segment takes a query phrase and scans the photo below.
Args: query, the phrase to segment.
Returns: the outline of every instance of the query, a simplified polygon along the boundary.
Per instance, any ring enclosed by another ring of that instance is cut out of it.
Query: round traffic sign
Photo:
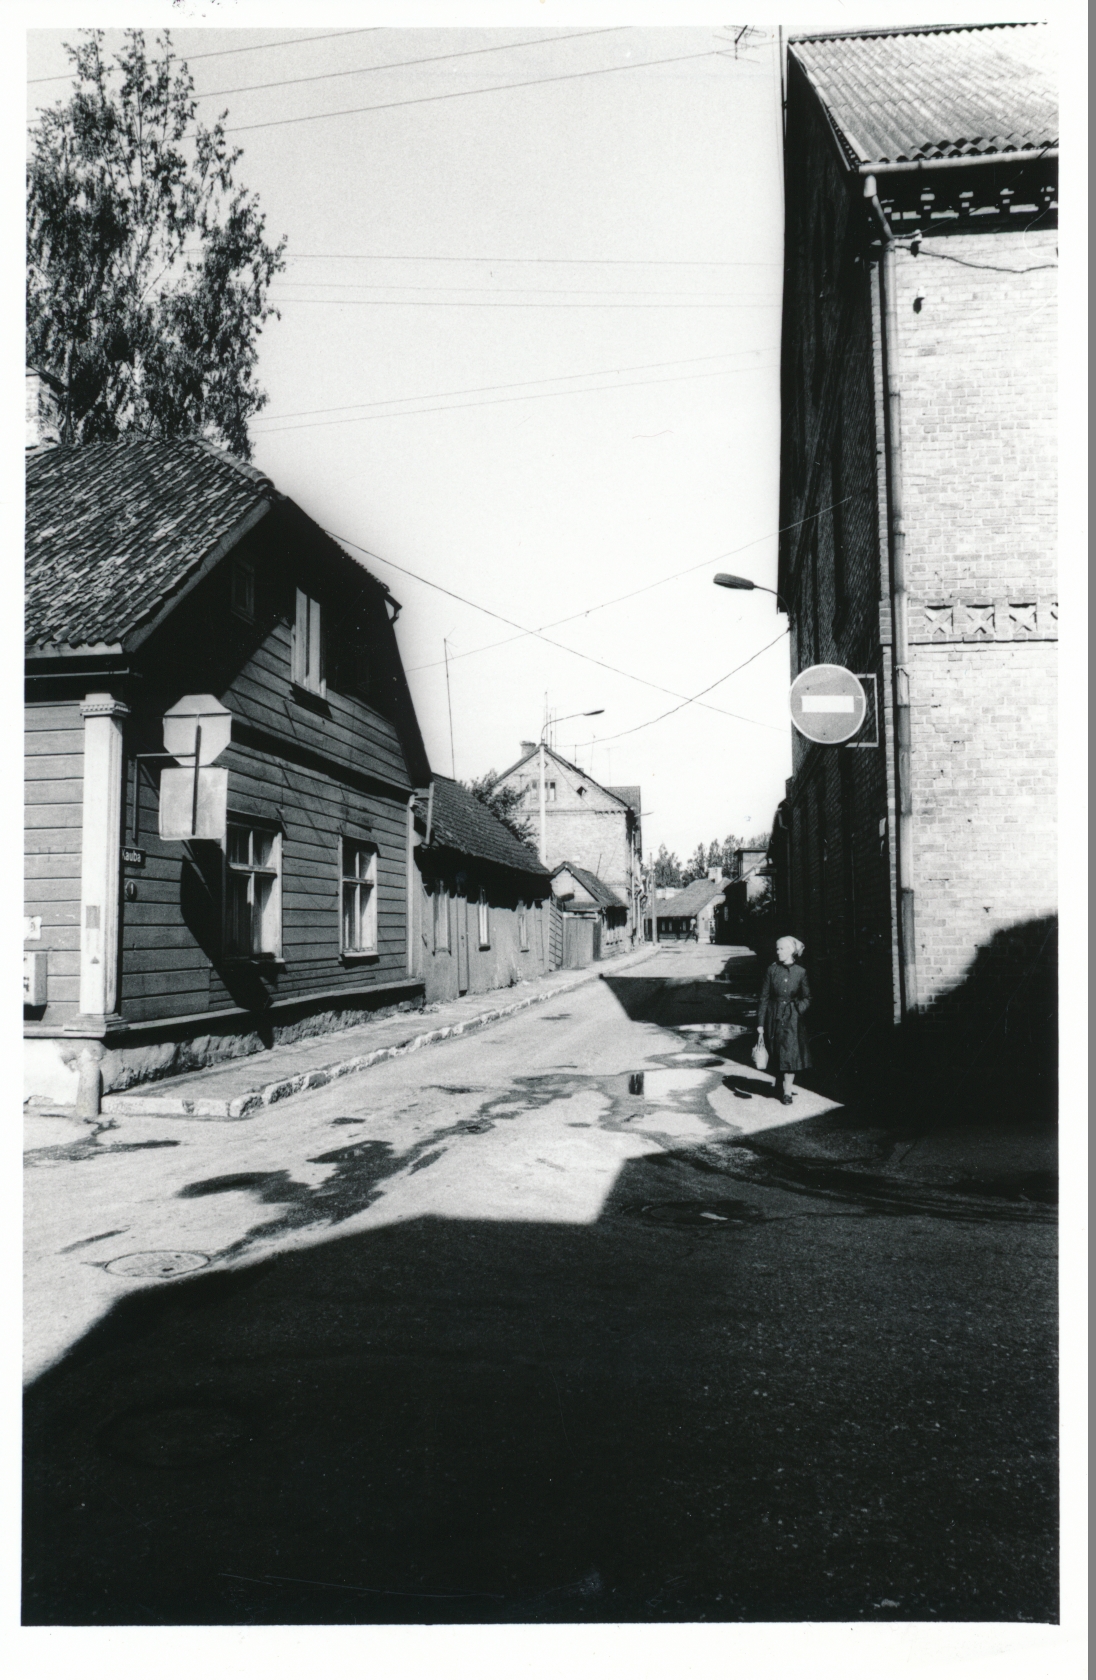
[[[792,721],[801,734],[814,743],[834,745],[850,740],[863,725],[867,709],[867,700],[861,683],[855,674],[843,667],[829,664],[818,664],[801,671],[791,686],[790,701]]]

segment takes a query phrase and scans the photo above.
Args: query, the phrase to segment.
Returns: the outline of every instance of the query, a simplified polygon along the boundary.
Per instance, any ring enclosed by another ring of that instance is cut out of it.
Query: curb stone
[[[406,1056],[426,1047],[513,1016],[541,1002],[549,1001],[603,977],[602,971],[588,971],[572,981],[523,998],[504,1006],[491,1008],[474,1017],[417,1035],[405,1044],[390,1045],[261,1086],[235,1097],[203,1098],[109,1095],[102,1098],[101,1111],[105,1115],[206,1119],[243,1119],[267,1106],[392,1059]],[[652,953],[647,948],[635,959],[639,962]]]

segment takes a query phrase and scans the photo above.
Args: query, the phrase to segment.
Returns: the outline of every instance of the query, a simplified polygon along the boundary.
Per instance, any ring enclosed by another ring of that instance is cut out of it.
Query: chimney
[[[25,448],[29,450],[56,446],[60,441],[60,417],[57,397],[60,389],[57,382],[37,369],[27,366],[25,377],[25,411],[26,427]]]
[[[536,751],[537,747],[537,743],[529,741],[521,741],[520,746],[521,755],[524,757]]]

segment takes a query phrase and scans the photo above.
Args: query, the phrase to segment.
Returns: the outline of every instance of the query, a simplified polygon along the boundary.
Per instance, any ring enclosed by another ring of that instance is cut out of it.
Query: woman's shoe
[[[782,1094],[781,1099],[781,1104],[791,1106],[793,1099],[791,1094]]]

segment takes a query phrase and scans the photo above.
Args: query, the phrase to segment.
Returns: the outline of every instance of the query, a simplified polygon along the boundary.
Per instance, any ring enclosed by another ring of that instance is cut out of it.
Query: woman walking
[[[764,979],[758,1007],[758,1040],[765,1043],[769,1058],[769,1067],[778,1078],[782,1104],[791,1105],[795,1073],[810,1066],[811,1061],[803,1017],[810,1004],[810,991],[806,971],[797,961],[804,948],[803,943],[790,935],[776,941],[776,961],[769,966]]]

